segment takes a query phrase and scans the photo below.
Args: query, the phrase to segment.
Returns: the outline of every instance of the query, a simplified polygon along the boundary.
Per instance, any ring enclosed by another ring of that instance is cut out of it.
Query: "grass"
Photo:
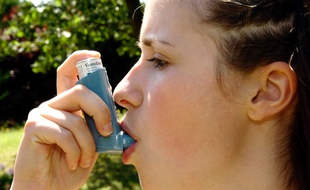
[[[4,164],[5,168],[8,169],[13,167],[18,148],[22,137],[23,132],[23,128],[16,128],[12,129],[1,129],[0,132],[0,164]]]

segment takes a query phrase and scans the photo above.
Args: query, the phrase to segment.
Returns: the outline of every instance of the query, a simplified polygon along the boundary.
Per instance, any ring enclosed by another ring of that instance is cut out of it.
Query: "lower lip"
[[[124,151],[122,155],[122,161],[124,164],[128,164],[130,158],[134,151],[135,151],[136,143],[134,143],[131,145],[126,149]]]

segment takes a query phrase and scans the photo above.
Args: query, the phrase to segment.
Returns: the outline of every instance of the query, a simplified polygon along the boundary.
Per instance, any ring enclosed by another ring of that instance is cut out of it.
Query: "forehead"
[[[195,16],[192,10],[189,5],[190,0],[148,0],[146,4],[141,33],[140,37],[142,38],[146,37],[150,38],[156,38],[160,35],[171,33],[175,36],[179,35],[183,32],[185,32],[193,29],[195,25]]]

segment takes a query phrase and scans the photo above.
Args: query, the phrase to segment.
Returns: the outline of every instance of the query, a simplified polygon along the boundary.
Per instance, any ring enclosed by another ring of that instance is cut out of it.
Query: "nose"
[[[127,74],[120,82],[116,87],[114,91],[114,99],[117,104],[129,110],[133,108],[139,107],[142,103],[143,102],[142,83],[143,81],[141,77],[141,71],[139,71],[139,63],[138,61],[131,69]]]

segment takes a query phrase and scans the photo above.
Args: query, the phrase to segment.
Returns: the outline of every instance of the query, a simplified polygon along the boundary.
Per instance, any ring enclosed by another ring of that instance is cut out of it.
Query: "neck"
[[[158,189],[197,189],[220,190],[224,189],[237,190],[263,190],[270,190],[281,190],[286,189],[286,180],[285,175],[281,175],[282,171],[283,159],[279,157],[279,144],[281,137],[278,135],[277,130],[278,126],[274,124],[262,126],[263,124],[248,126],[248,129],[240,143],[235,150],[229,162],[223,164],[219,170],[215,173],[206,172],[210,166],[208,162],[206,165],[196,165],[190,169],[180,166],[173,171],[180,171],[177,173],[168,171],[163,169],[166,177],[163,179],[161,174],[152,175],[152,178],[141,178],[141,184],[143,188],[147,190]],[[148,176],[147,174],[139,176]]]
[[[245,189],[266,189],[281,190],[286,189],[286,182],[285,175],[282,174],[283,164],[283,158],[279,157],[280,149],[279,151],[280,143],[282,138],[277,131],[278,125],[269,125],[261,126],[261,124],[258,126],[250,126],[247,134],[242,145],[241,145],[238,153],[232,163],[219,179],[219,186],[213,189],[236,189],[240,190]]]
[[[237,150],[238,151],[230,162],[226,164],[221,172],[215,175],[201,175],[200,182],[196,181],[196,185],[200,183],[199,189],[217,190],[228,189],[249,190],[247,189],[258,190],[264,189],[281,190],[286,189],[286,182],[285,175],[281,175],[283,166],[283,158],[280,158],[279,154],[280,150],[279,151],[280,139],[283,138],[279,136],[276,125],[268,125],[262,126],[261,124],[258,126],[250,126],[249,129]],[[193,181],[200,178],[193,177]],[[189,185],[193,187],[193,183]]]

